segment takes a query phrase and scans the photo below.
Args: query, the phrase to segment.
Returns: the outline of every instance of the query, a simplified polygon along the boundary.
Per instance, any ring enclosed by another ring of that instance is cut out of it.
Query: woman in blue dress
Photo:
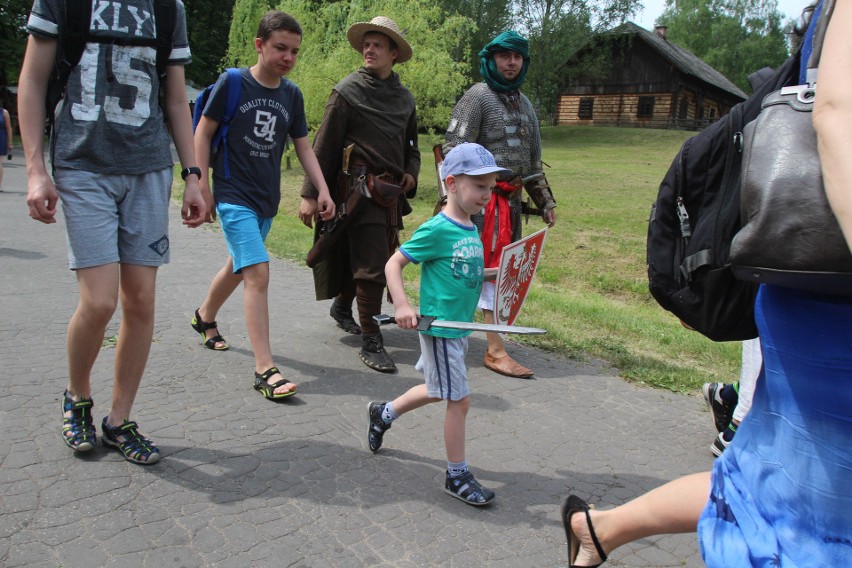
[[[827,296],[773,286],[761,286],[754,311],[763,350],[764,368],[756,387],[752,407],[728,449],[716,460],[712,472],[682,477],[610,511],[589,511],[585,503],[573,495],[566,500],[563,510],[571,566],[596,566],[606,559],[606,554],[624,543],[656,534],[697,530],[702,556],[708,566],[825,567],[852,566],[852,296]],[[852,109],[852,1],[836,2],[823,47],[813,116],[827,196],[852,251]],[[823,2],[814,9],[811,24],[817,22]]]

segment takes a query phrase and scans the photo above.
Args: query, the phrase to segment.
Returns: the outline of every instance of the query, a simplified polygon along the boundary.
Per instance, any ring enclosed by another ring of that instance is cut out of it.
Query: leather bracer
[[[549,185],[543,173],[527,178],[524,184],[525,188],[543,217],[544,218],[548,211],[556,207],[556,203]]]

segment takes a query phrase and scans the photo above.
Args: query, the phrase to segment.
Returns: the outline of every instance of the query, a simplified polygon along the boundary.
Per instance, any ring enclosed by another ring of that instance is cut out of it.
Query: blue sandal
[[[109,426],[105,417],[102,423],[102,441],[105,446],[115,449],[122,453],[126,460],[137,464],[148,465],[156,463],[160,458],[159,450],[153,442],[140,433],[136,422],[125,419],[122,425],[114,428]]]
[[[66,389],[63,399],[63,440],[71,449],[80,452],[87,452],[93,449],[96,442],[96,431],[92,420],[91,409],[94,401],[90,398],[83,398],[78,401],[73,401]],[[72,412],[70,417],[64,416],[68,412]]]

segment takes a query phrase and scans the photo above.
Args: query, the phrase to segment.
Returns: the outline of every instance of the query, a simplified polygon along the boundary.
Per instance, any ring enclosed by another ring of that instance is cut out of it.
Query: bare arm
[[[181,165],[185,168],[197,166],[193,142],[192,122],[185,90],[185,77],[183,65],[169,65],[166,72],[165,99],[165,110],[168,116],[171,127],[172,135]],[[199,185],[199,180],[193,175],[186,177],[182,210],[183,224],[192,227],[197,227],[206,221],[209,207],[208,202],[213,199],[203,197]]]
[[[11,124],[11,118],[9,113],[5,108],[3,111],[4,115],[5,125],[7,135],[7,139],[8,151],[11,152],[13,145],[13,132]]]
[[[56,206],[58,199],[58,194],[52,179],[48,173],[44,159],[45,102],[49,74],[52,69],[58,41],[30,35],[19,79],[18,106],[19,121],[28,177],[27,202],[30,216],[34,219],[47,224],[55,223]]]
[[[818,138],[818,146],[827,197],[834,213],[838,220],[848,245],[852,251],[852,162],[849,158],[852,154],[852,2],[837,2],[827,31],[821,56],[813,119]]]
[[[317,201],[319,217],[324,221],[330,220],[335,215],[335,205],[323,176],[321,168],[307,136],[298,138],[292,140],[298,158],[309,180],[318,191],[318,196]],[[300,216],[305,223],[310,227],[311,218],[306,222],[300,211]]]
[[[411,261],[400,251],[396,251],[387,262],[385,269],[388,290],[395,306],[395,318],[398,326],[407,329],[414,329],[417,325],[417,315],[411,306],[405,294],[402,273],[403,268]]]
[[[220,123],[206,116],[202,116],[196,128],[194,139],[194,145],[196,160],[199,167],[202,173],[199,182],[199,186],[202,196],[206,201],[209,208],[206,221],[211,222],[216,219],[216,211],[210,187],[209,178],[212,139],[219,126]]]

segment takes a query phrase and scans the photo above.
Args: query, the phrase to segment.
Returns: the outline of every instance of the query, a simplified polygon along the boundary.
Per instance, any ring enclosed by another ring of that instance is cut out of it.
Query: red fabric
[[[512,193],[516,188],[508,182],[497,181],[496,188],[501,191],[493,191],[491,198],[485,209],[483,231],[481,237],[485,252],[484,264],[486,268],[493,268],[498,267],[503,248],[512,242],[512,232],[510,224],[510,205],[508,200],[501,192]],[[493,248],[495,229],[495,222],[498,230],[496,242]]]

